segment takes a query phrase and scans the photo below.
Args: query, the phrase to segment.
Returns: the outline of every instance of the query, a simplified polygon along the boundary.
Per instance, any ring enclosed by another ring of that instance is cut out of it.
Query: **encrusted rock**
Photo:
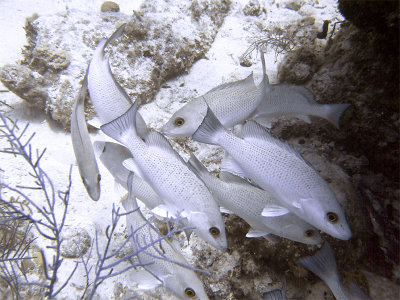
[[[273,132],[286,139],[303,138],[302,146],[306,147],[309,143],[322,148],[320,153],[332,162],[341,165],[352,177],[353,185],[356,189],[352,196],[348,197],[347,218],[353,231],[353,238],[351,243],[336,245],[335,253],[340,260],[339,264],[350,262],[357,260],[360,265],[379,275],[394,278],[393,266],[398,264],[398,257],[395,253],[399,247],[398,237],[399,233],[398,189],[399,179],[399,124],[398,55],[398,45],[393,48],[391,43],[385,43],[386,35],[381,36],[378,30],[365,32],[348,23],[343,23],[340,29],[321,51],[320,42],[315,40],[287,55],[279,70],[279,80],[294,83],[302,82],[300,75],[293,71],[295,65],[302,64],[309,66],[310,75],[304,83],[314,93],[316,101],[323,103],[352,103],[341,119],[341,130],[329,130],[325,121],[313,119],[312,125],[295,124],[285,121],[280,121],[273,127]],[[335,142],[333,149],[329,150],[331,141]],[[344,273],[350,271],[345,266]],[[371,267],[372,260],[376,263]]]
[[[259,1],[257,0],[251,0],[244,6],[243,11],[243,13],[246,15],[259,16],[262,12]]]
[[[298,0],[296,1],[287,1],[289,2],[285,3],[285,7],[288,9],[295,10],[293,11],[298,11],[302,6],[304,4],[303,1],[298,1]]]
[[[68,67],[70,63],[70,59],[68,53],[64,50],[59,50],[48,44],[42,44],[35,47],[33,54],[33,59],[30,64],[31,67],[36,70],[42,75],[46,70],[50,69],[53,71],[60,71]]]
[[[105,1],[101,6],[101,11],[104,12],[119,12],[120,9],[118,4],[112,1]]]
[[[159,0],[157,1],[144,1],[140,11],[136,11],[132,17],[121,14],[111,14],[99,13],[95,15],[74,10],[59,14],[58,18],[51,16],[36,16],[27,20],[26,29],[29,43],[24,50],[24,62],[34,71],[43,75],[35,77],[31,81],[31,87],[41,86],[40,81],[42,77],[48,84],[48,100],[45,104],[45,109],[53,119],[62,123],[65,128],[69,127],[72,103],[78,92],[90,59],[96,46],[101,38],[109,37],[121,23],[128,23],[123,37],[109,46],[111,69],[116,79],[128,93],[132,99],[137,99],[142,103],[149,103],[165,81],[187,71],[196,60],[204,56],[211,45],[230,7],[230,1],[203,0],[193,2],[188,0],[180,2],[178,6]],[[18,83],[19,77],[16,77],[9,90],[19,92],[14,88]],[[27,100],[31,102],[38,98],[36,87],[34,96]],[[64,38],[71,34],[74,38]],[[91,110],[87,107],[86,114]],[[194,14],[196,21],[192,20]]]
[[[61,256],[68,258],[77,258],[81,257],[86,254],[86,253],[91,246],[91,238],[89,234],[85,229],[81,228],[65,228],[62,235],[62,239],[63,241],[61,245]]]
[[[45,78],[38,73],[33,71],[27,67],[23,65],[12,64],[8,64],[3,66],[0,70],[0,79],[3,84],[10,90],[28,102],[32,105],[40,108],[44,108],[47,100],[48,100],[48,95],[46,91],[47,84]]]

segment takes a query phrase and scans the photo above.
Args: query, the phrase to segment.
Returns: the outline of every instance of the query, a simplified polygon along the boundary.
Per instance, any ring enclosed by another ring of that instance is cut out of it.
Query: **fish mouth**
[[[325,232],[332,236],[338,239],[343,240],[347,240],[351,239],[352,235],[352,233],[350,229],[341,228],[343,229],[341,230],[335,230],[334,232],[330,231],[331,232]]]
[[[161,129],[161,131],[160,129],[161,133],[167,136],[169,135],[168,131],[169,130],[165,128],[165,124]]]

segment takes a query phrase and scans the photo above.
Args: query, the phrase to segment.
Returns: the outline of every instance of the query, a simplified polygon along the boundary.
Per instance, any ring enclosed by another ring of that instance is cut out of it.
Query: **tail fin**
[[[351,300],[346,294],[340,280],[334,253],[328,242],[325,242],[323,247],[316,253],[312,256],[305,257],[299,259],[300,264],[315,274],[323,280],[329,287],[336,298],[342,300]]]
[[[266,292],[263,293],[263,299],[266,300],[286,300],[285,294],[283,290],[282,292],[282,289],[276,289],[274,290],[273,290]]]
[[[373,300],[363,292],[356,284],[352,283],[351,283],[348,288],[349,293],[351,296],[351,300]]]
[[[192,136],[193,139],[199,142],[217,145],[219,145],[218,138],[220,135],[226,133],[226,129],[225,129],[209,107],[207,105],[207,113],[203,120],[201,124]]]
[[[104,55],[104,50],[108,45],[108,44],[121,36],[126,26],[126,23],[123,23],[123,24],[116,29],[116,30],[105,42],[102,49],[103,49],[103,53]]]
[[[136,129],[135,125],[136,123],[136,119],[137,105],[138,101],[135,102],[127,112],[126,112],[118,118],[108,123],[101,126],[101,130],[107,135],[119,142],[124,144],[125,138],[128,132],[133,131],[136,135]]]
[[[344,112],[351,104],[349,103],[346,103],[342,104],[327,104],[326,106],[327,108],[326,119],[334,125],[339,129],[339,122],[341,117]]]

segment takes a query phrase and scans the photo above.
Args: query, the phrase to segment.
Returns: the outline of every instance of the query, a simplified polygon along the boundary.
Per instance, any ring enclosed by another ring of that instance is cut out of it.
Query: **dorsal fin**
[[[204,96],[215,92],[224,90],[232,88],[236,88],[250,85],[252,89],[254,87],[255,89],[253,74],[252,72],[249,76],[244,79],[237,81],[225,83],[218,86],[208,91]]]

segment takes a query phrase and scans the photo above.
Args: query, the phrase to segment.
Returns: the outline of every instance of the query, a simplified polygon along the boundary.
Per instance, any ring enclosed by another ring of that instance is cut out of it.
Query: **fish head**
[[[310,199],[301,199],[301,207],[303,219],[312,224],[321,230],[332,236],[342,240],[347,240],[351,238],[352,234],[344,213],[339,203],[334,198],[334,201],[329,201],[332,199],[328,198],[323,200],[319,199],[312,198]]]
[[[179,267],[179,272],[174,273],[167,276],[163,279],[164,286],[180,299],[188,300],[197,299],[203,300],[204,299],[209,299],[205,291],[202,283],[197,276],[193,270],[183,267]]]
[[[291,240],[310,245],[316,245],[322,243],[322,238],[318,230],[314,227],[303,221],[299,222],[301,223],[295,224],[289,224],[281,228],[282,233],[281,236],[287,238]]]
[[[203,212],[190,212],[188,217],[189,225],[195,227],[194,232],[201,238],[214,247],[221,250],[225,250],[227,247],[227,243],[225,231],[225,227],[220,214],[219,214],[213,218],[212,216]]]
[[[200,98],[196,98],[185,105],[180,109],[174,113],[168,122],[163,126],[161,130],[164,135],[169,136],[191,136],[195,132],[202,122],[207,112],[207,105],[204,100]]]
[[[97,201],[100,197],[100,185],[101,175],[97,173],[98,174],[90,174],[90,176],[81,176],[82,181],[88,193],[93,200]]]

